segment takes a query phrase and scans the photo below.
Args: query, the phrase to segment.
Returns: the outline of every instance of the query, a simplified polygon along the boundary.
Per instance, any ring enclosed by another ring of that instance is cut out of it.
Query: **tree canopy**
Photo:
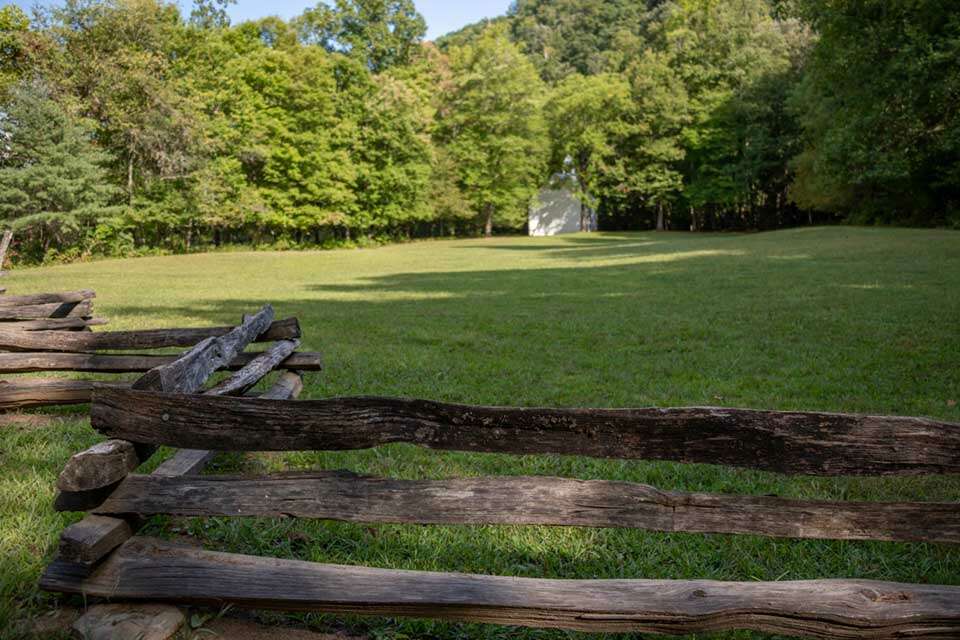
[[[577,176],[567,183],[607,229],[764,229],[834,220],[960,226],[960,17],[949,0],[894,1],[868,0],[517,0],[505,16],[471,25],[434,43],[424,42],[426,25],[412,0],[331,0],[290,19],[268,18],[231,25],[225,9],[230,0],[197,0],[189,13],[164,0],[70,0],[29,17],[13,4],[0,9],[0,111],[9,145],[0,162],[0,207],[7,223],[24,228],[21,259],[42,260],[105,253],[188,250],[227,243],[282,246],[342,244],[436,235],[521,231],[533,196],[557,174]]]

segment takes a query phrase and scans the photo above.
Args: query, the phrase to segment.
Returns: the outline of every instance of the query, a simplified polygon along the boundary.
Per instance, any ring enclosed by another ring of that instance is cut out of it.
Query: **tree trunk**
[[[488,204],[485,208],[484,234],[486,238],[491,238],[493,234],[493,218],[494,208],[492,204]]]
[[[665,231],[664,213],[662,203],[658,201],[657,206],[657,220],[656,231]]]
[[[127,174],[127,181],[128,203],[131,207],[133,206],[134,192],[134,152],[131,147],[128,159]]]
[[[697,213],[694,207],[690,205],[691,224],[690,228],[691,232],[696,232],[700,231],[700,227],[698,222]]]
[[[584,202],[580,202],[580,231],[583,232],[589,231],[587,224],[587,208]]]

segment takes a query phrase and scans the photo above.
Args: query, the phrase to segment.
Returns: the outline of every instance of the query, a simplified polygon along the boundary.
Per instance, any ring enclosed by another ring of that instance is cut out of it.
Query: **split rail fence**
[[[129,389],[97,385],[93,397],[91,425],[114,440],[72,457],[60,478],[59,509],[87,511],[92,515],[63,532],[59,555],[41,578],[44,589],[116,600],[222,605],[228,603],[254,608],[436,618],[583,631],[682,634],[740,629],[816,638],[960,638],[960,587],[844,579],[768,582],[723,582],[704,580],[556,580],[377,569],[264,558],[197,549],[132,535],[146,517],[162,514],[203,517],[299,517],[370,523],[558,525],[851,540],[888,540],[949,544],[960,543],[960,507],[957,503],[820,501],[668,491],[641,484],[539,477],[498,477],[440,480],[403,480],[359,476],[344,472],[282,473],[264,476],[202,476],[195,461],[217,451],[352,450],[403,441],[432,449],[527,454],[561,454],[719,464],[790,474],[899,476],[960,473],[960,425],[918,418],[706,408],[642,409],[546,409],[463,406],[421,400],[354,398],[293,402],[287,390],[259,398],[226,397],[221,386],[199,393],[208,374],[231,360],[265,325],[252,326],[259,314],[219,339],[216,348],[200,345],[180,359],[150,372]],[[150,475],[134,471],[160,445],[187,448]]]
[[[0,297],[0,374],[67,372],[90,374],[130,374],[143,373],[175,360],[178,356],[122,352],[191,347],[204,339],[225,335],[233,327],[185,328],[91,332],[90,327],[105,324],[107,320],[93,316],[94,290]],[[58,405],[84,404],[90,402],[95,380],[48,377],[8,377],[0,380],[0,411]],[[303,371],[317,370],[321,365],[319,354],[295,352],[300,336],[300,327],[295,317],[274,322],[254,340],[258,342],[283,341],[288,353],[282,367]],[[237,369],[246,365],[254,355],[240,354],[227,367]]]

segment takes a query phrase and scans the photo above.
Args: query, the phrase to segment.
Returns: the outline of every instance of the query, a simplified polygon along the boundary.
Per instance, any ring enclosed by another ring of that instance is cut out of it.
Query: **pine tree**
[[[103,165],[109,161],[109,155],[95,146],[86,123],[72,117],[51,97],[47,88],[39,82],[18,84],[13,90],[0,118],[0,135],[4,143],[0,158],[0,216],[6,225],[17,230],[22,252],[34,258],[42,258],[51,247],[74,245],[82,248],[82,240],[98,222],[119,212],[121,207],[111,206],[120,192],[111,182]]]

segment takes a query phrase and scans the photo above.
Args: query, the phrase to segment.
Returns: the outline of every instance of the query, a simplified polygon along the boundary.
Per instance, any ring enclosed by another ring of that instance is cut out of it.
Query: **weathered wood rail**
[[[92,332],[89,327],[107,322],[92,316],[92,303],[96,293],[91,290],[0,297],[0,353],[0,374],[15,374],[39,372],[71,372],[91,374],[124,374],[145,373],[175,361],[179,356],[121,352],[126,351],[192,347],[207,340],[224,336],[234,330],[233,326]],[[0,381],[0,410],[89,403],[95,381],[51,378],[7,378]],[[239,353],[224,367],[233,370],[246,369],[253,360],[269,371],[278,365],[288,370],[317,371],[322,365],[318,354],[295,352],[301,332],[296,318],[268,322],[252,340],[267,343],[277,342],[269,354]]]
[[[331,565],[212,552],[136,537],[125,544],[90,576],[79,575],[69,563],[53,562],[44,577],[44,588],[105,598],[211,604],[216,607],[228,602],[255,608],[422,617],[597,632],[641,632],[679,635],[739,628],[816,638],[956,638],[960,588],[864,581],[732,582],[647,580],[559,580],[403,571]]]
[[[607,458],[668,460],[687,463],[713,463],[791,474],[828,475],[913,475],[929,473],[960,473],[960,425],[927,419],[715,408],[639,409],[553,409],[484,407],[390,398],[343,398],[278,405],[249,399],[186,397],[107,387],[95,389],[91,418],[93,426],[104,434],[165,444],[234,450],[351,450],[401,442],[437,449],[520,454],[567,454]]]
[[[254,557],[189,548],[133,535],[146,518],[156,515],[199,517],[299,517],[353,522],[463,525],[494,524],[640,528],[653,531],[760,535],[790,538],[960,543],[960,504],[923,502],[850,502],[678,492],[630,482],[541,477],[496,477],[406,481],[327,471],[247,476],[198,475],[214,451],[344,450],[401,442],[437,449],[522,454],[546,453],[720,464],[791,474],[826,475],[912,475],[960,472],[960,425],[930,419],[713,408],[649,409],[559,409],[480,407],[388,398],[347,398],[289,403],[301,386],[299,375],[287,372],[261,397],[236,397],[293,355],[298,339],[282,337],[226,380],[203,389],[212,371],[238,365],[237,356],[270,323],[269,307],[229,331],[203,341],[180,358],[150,371],[130,387],[94,385],[91,425],[111,440],[72,457],[59,478],[57,508],[91,513],[63,533],[58,556],[40,582],[45,589],[99,598],[358,614],[424,617],[583,631],[682,634],[741,629],[825,639],[960,638],[960,587],[849,580],[722,582],[691,580],[558,580],[386,570]],[[151,474],[135,473],[160,444],[183,448]]]

